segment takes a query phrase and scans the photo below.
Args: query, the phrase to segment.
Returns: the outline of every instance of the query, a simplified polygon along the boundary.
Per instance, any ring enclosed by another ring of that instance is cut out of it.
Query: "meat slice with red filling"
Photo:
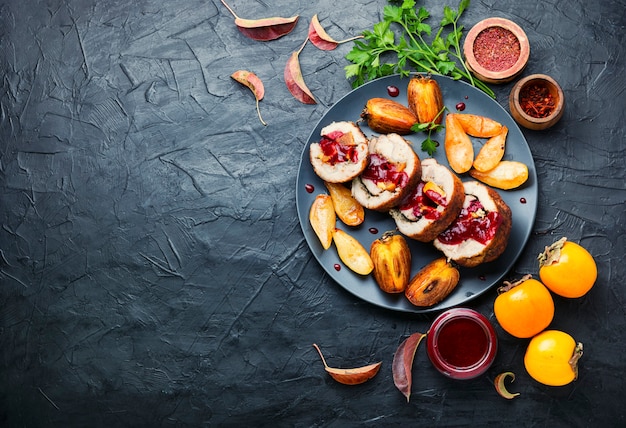
[[[497,259],[505,250],[509,239],[512,223],[512,215],[511,210],[495,190],[475,181],[464,182],[465,201],[459,215],[452,224],[433,241],[434,246],[459,265],[465,267],[474,267]]]
[[[319,142],[311,143],[310,148],[310,161],[316,174],[324,181],[334,183],[343,183],[351,181],[363,171],[367,165],[368,159],[368,140],[357,125],[353,122],[346,121],[332,123],[321,130],[321,138]]]
[[[465,197],[463,182],[447,167],[438,163],[434,158],[428,158],[421,162],[422,171],[421,180],[411,193],[395,208],[389,211],[394,219],[398,230],[407,237],[423,242],[431,242],[457,218],[462,207]]]
[[[387,211],[394,207],[415,188],[421,177],[421,161],[407,140],[398,134],[392,133],[371,138],[369,145],[369,163],[363,172],[352,181],[352,194],[357,201],[366,208],[378,211]]]

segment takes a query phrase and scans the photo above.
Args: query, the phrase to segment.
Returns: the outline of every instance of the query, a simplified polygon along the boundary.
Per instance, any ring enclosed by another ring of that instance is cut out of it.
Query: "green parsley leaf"
[[[416,0],[388,0],[389,4],[383,7],[383,20],[373,25],[373,29],[362,32],[363,38],[355,41],[352,49],[345,57],[351,64],[345,67],[346,78],[352,81],[354,89],[369,80],[396,73],[405,76],[415,71],[424,73],[439,74],[449,76],[456,80],[463,79],[495,99],[495,93],[483,82],[474,78],[465,65],[460,44],[463,34],[463,26],[459,24],[459,19],[470,4],[470,0],[460,0],[457,10],[444,5],[442,21],[433,36],[433,28],[426,22],[432,15],[423,7],[416,8]]]
[[[429,135],[422,143],[421,145],[421,149],[426,152],[429,156],[432,156],[436,151],[438,144],[434,139],[433,141]]]

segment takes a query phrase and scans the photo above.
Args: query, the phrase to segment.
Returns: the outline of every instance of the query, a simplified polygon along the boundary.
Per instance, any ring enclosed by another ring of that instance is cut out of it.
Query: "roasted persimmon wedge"
[[[456,119],[457,114],[449,114],[446,116],[445,129],[445,135],[444,146],[449,165],[457,174],[465,173],[471,169],[474,159],[474,151],[471,139]]]
[[[500,133],[488,139],[480,150],[473,163],[473,168],[478,171],[483,172],[489,171],[496,167],[503,157],[505,152],[506,139],[508,134],[508,128],[504,125]]]
[[[474,137],[481,138],[489,138],[499,134],[501,132],[503,125],[496,121],[487,117],[478,115],[456,113],[455,117],[466,133]]]
[[[333,203],[336,214],[342,222],[349,226],[356,226],[362,223],[365,215],[363,206],[352,196],[351,189],[340,183],[333,183],[325,182],[325,185],[328,190]]]
[[[346,232],[338,228],[334,228],[333,233],[333,239],[340,259],[347,267],[356,273],[362,275],[367,275],[371,273],[374,267],[373,262],[369,253],[358,240]]]
[[[437,304],[450,294],[458,284],[460,278],[460,274],[457,268],[448,260],[444,256],[430,262],[415,275],[410,281],[405,291],[405,295],[412,304],[419,307],[428,307]]]
[[[528,168],[524,163],[516,161],[500,161],[496,167],[491,170],[483,172],[473,169],[468,173],[474,178],[492,187],[493,187],[505,190],[510,190],[518,187],[525,183],[529,176]]]
[[[332,245],[332,235],[336,225],[336,215],[332,199],[328,194],[319,194],[315,199],[311,206],[309,214],[309,218],[312,228],[319,239],[322,246],[326,251]]]

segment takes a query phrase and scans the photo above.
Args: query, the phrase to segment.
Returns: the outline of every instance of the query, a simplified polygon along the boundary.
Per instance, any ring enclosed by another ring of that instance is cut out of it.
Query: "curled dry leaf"
[[[284,17],[274,17],[258,19],[241,19],[224,0],[221,0],[222,3],[235,18],[235,23],[238,28],[245,36],[258,41],[268,41],[277,39],[291,32],[295,27],[299,19],[298,15],[286,18]]]
[[[406,398],[408,403],[410,397],[412,382],[412,368],[415,355],[420,343],[426,336],[426,334],[417,332],[413,334],[403,341],[398,348],[394,356],[392,367],[393,377],[395,385]]]
[[[511,377],[511,382],[515,381],[515,374],[512,372],[504,372],[496,376],[494,383],[496,390],[501,397],[508,399],[512,399],[520,395],[520,393],[512,393],[507,390],[505,386],[505,381],[507,377]]]
[[[308,37],[312,44],[319,49],[328,51],[336,49],[338,45],[347,42],[355,40],[363,37],[362,35],[353,37],[343,40],[338,41],[329,36],[325,30],[320,23],[317,14],[313,16],[309,26]]]
[[[356,368],[343,369],[330,367],[328,366],[320,349],[317,344],[312,344],[319,354],[324,365],[326,372],[335,380],[340,383],[348,385],[354,385],[361,384],[374,377],[378,372],[383,362],[379,362]]]
[[[258,76],[251,72],[244,70],[239,70],[231,74],[231,78],[244,85],[248,87],[253,93],[255,97],[256,101],[256,106],[257,112],[259,119],[263,125],[267,125],[263,119],[261,115],[259,105],[259,101],[263,99],[264,95],[264,86],[261,80]]]
[[[285,82],[289,90],[296,99],[305,104],[315,104],[317,103],[313,95],[306,85],[303,78],[299,61],[299,55],[302,50],[308,41],[308,37],[298,51],[293,52],[286,64],[284,71],[284,76]]]

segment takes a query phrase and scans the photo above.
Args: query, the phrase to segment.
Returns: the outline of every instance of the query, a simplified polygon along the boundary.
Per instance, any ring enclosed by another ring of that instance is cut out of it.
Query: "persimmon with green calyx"
[[[531,338],[524,357],[524,365],[528,373],[532,378],[541,383],[550,386],[564,386],[576,380],[578,376],[578,363],[583,354],[583,345],[579,341],[578,344],[570,334],[557,330],[547,330]]]
[[[532,278],[532,275],[527,275],[516,282],[504,282],[504,286],[498,290],[498,295],[494,302],[494,314],[501,327],[508,333],[517,338],[530,338],[541,332],[549,326],[554,316],[555,309],[554,302],[549,290],[539,281]]]
[[[568,298],[575,298],[582,297],[592,288],[596,281],[597,277],[597,266],[593,257],[585,248],[578,244],[568,240],[564,237],[554,243],[550,246],[546,247],[544,252],[538,256],[539,264],[539,275],[545,286],[557,295]]]

